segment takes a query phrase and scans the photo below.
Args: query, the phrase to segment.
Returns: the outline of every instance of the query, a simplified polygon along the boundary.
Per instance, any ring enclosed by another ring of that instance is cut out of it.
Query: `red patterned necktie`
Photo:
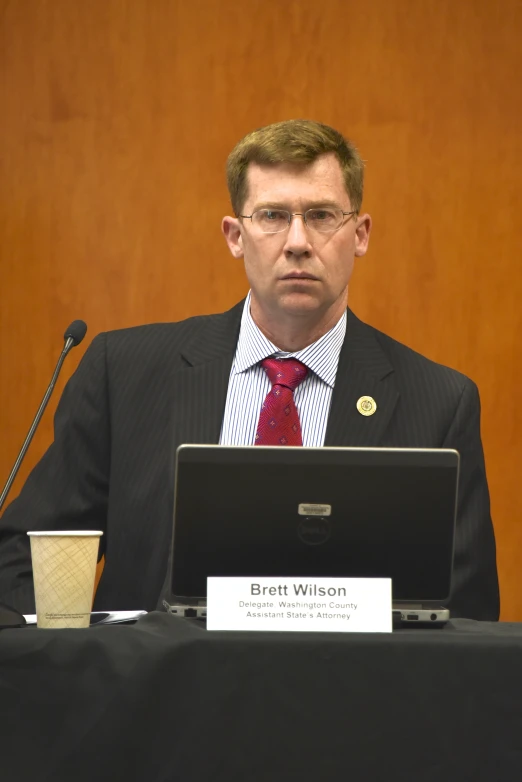
[[[272,384],[272,388],[266,397],[261,409],[255,441],[255,445],[283,445],[298,446],[302,445],[301,427],[293,395],[295,389],[307,375],[308,369],[303,363],[293,358],[285,359],[267,358],[260,362]]]

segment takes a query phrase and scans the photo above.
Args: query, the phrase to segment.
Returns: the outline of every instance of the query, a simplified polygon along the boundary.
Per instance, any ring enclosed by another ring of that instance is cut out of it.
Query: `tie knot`
[[[266,358],[260,362],[268,377],[272,385],[282,385],[294,391],[297,386],[304,380],[307,374],[308,370],[304,364],[298,360],[293,358],[284,359]]]

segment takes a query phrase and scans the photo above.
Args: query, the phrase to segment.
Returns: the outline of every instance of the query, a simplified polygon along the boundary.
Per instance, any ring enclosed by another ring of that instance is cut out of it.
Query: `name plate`
[[[314,578],[310,579],[266,577],[208,577],[207,582],[207,630],[248,631],[364,632],[392,632],[392,601],[391,578]]]

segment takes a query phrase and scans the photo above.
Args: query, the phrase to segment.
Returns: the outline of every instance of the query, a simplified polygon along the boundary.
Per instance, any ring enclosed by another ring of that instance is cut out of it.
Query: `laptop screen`
[[[458,478],[459,456],[455,450],[425,449],[236,447],[183,445],[177,450],[171,583],[172,595],[182,603],[205,598],[207,576],[391,577],[394,601],[445,603],[450,593]]]

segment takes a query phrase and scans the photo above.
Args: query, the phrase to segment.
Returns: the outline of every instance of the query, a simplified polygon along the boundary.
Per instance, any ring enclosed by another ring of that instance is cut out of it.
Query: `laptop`
[[[451,585],[459,467],[459,452],[448,449],[430,449],[182,445],[177,449],[170,581],[171,595],[163,604],[171,614],[206,618],[207,576],[365,577],[391,577],[394,622],[441,625],[450,618],[447,607]]]

